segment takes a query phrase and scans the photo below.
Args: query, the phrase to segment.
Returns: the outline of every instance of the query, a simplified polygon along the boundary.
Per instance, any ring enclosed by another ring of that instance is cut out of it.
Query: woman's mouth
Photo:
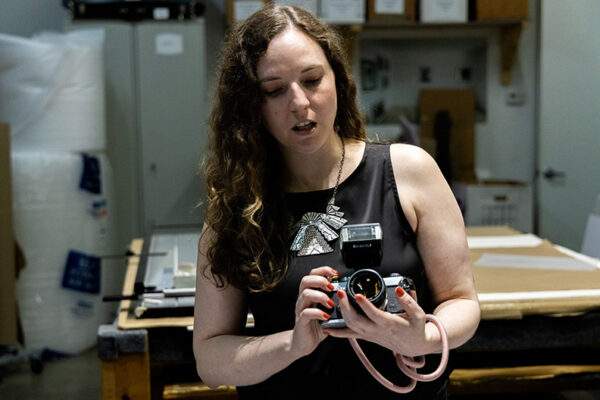
[[[292,128],[295,131],[299,133],[308,133],[312,131],[316,125],[316,123],[307,121],[308,122],[303,122],[299,124],[298,124]]]

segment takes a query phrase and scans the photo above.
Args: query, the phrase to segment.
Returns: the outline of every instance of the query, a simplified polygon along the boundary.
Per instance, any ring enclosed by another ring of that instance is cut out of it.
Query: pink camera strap
[[[419,374],[416,369],[425,366],[425,358],[421,356],[414,358],[394,353],[399,369],[411,379],[409,385],[403,387],[395,385],[378,372],[370,362],[360,347],[356,339],[349,338],[352,347],[363,364],[373,377],[385,387],[392,391],[399,393],[407,393],[411,391],[415,388],[417,381],[426,382],[432,381],[440,377],[446,368],[449,356],[449,348],[446,330],[440,320],[435,315],[427,314],[426,320],[432,322],[438,329],[440,333],[442,348],[441,359],[438,368],[433,372],[429,374]]]

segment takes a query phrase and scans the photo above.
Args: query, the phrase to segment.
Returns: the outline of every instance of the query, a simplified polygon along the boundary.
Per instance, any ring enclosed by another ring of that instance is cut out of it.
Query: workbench
[[[524,260],[560,261],[561,257],[571,260],[579,259],[580,255],[540,239],[534,247],[527,245],[482,247],[481,243],[470,248],[476,286],[480,299],[482,318],[479,328],[471,340],[451,354],[451,362],[455,369],[450,378],[450,393],[454,395],[484,393],[534,392],[600,388],[600,272],[600,268],[567,270],[559,268],[545,269],[543,265],[535,268],[521,268],[513,266],[479,266],[478,262],[495,254],[515,256],[522,255]],[[236,398],[235,388],[226,386],[211,391],[197,379],[192,348],[193,317],[136,318],[132,310],[134,305],[131,300],[123,300],[115,324],[101,326],[99,330],[99,355],[102,365],[103,399],[220,398]],[[510,239],[520,233],[506,227],[467,228],[469,237]],[[140,257],[129,257],[123,290],[124,295],[132,294]],[[141,254],[143,239],[134,239],[131,245],[132,254]]]

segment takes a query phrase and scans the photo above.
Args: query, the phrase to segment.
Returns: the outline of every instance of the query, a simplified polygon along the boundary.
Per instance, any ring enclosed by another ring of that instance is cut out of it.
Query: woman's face
[[[273,37],[264,56],[258,61],[257,72],[264,98],[262,112],[266,127],[278,142],[284,152],[312,153],[322,148],[334,135],[334,125],[337,109],[337,97],[334,73],[321,47],[311,38],[297,29],[289,29]]]

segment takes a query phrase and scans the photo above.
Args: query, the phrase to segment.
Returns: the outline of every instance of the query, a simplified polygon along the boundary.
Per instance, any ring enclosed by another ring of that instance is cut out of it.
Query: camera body
[[[356,294],[361,294],[377,307],[384,311],[397,314],[405,311],[398,302],[395,293],[396,286],[400,286],[406,291],[415,290],[415,286],[412,280],[399,274],[392,274],[387,277],[382,277],[374,268],[380,265],[382,256],[383,240],[381,228],[377,222],[368,224],[348,225],[341,228],[340,237],[340,247],[346,267],[356,269],[352,275],[341,280],[334,279],[332,283],[334,290],[328,293],[335,304],[333,310],[325,309],[331,316],[329,320],[322,322],[321,327],[326,328],[344,328],[346,325],[339,307],[339,299],[335,293],[339,290],[345,291],[352,306],[360,313],[363,313],[355,299]]]

